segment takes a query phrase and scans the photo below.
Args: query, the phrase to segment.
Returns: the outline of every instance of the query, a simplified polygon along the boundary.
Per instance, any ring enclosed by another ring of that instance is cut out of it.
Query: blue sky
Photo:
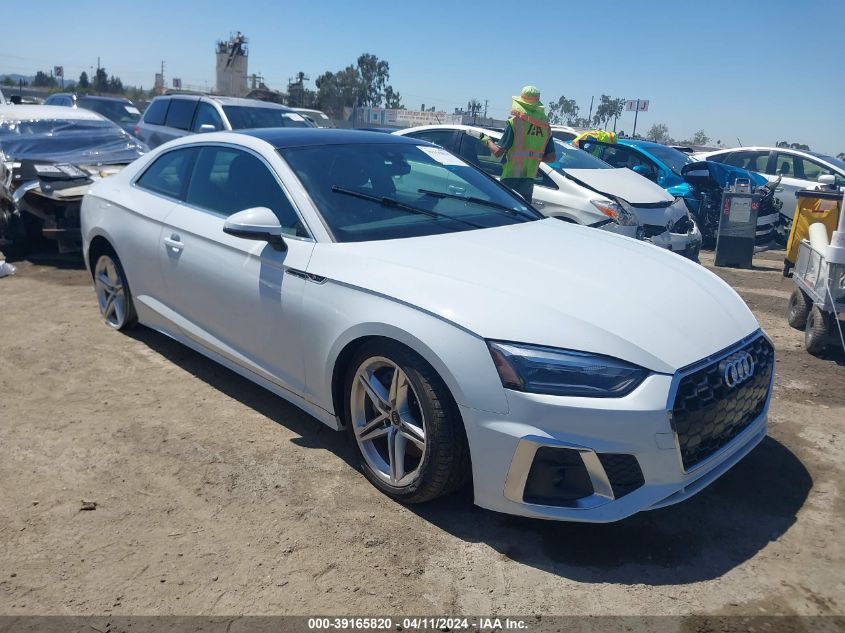
[[[63,64],[68,78],[96,66],[98,54],[104,67],[127,83],[150,87],[163,58],[168,79],[177,76],[189,85],[214,86],[214,42],[239,29],[250,38],[249,71],[262,74],[269,86],[284,90],[288,79],[301,69],[313,79],[326,70],[339,70],[367,51],[390,62],[391,82],[410,109],[433,105],[450,112],[473,98],[489,102],[490,115],[505,117],[511,95],[528,82],[541,88],[544,101],[564,95],[575,99],[586,114],[592,95],[650,99],[650,111],[639,118],[638,131],[645,132],[653,123],[664,122],[676,139],[690,136],[699,128],[728,145],[773,144],[779,140],[808,143],[813,150],[831,153],[845,152],[845,64],[845,3],[841,0],[747,0],[692,2],[662,0],[525,3],[526,9],[513,1],[463,2],[432,0],[422,2],[232,1],[182,2],[155,0],[120,5],[79,0],[69,12],[67,2],[40,1],[37,13],[47,19],[13,19],[0,40],[0,73],[29,73]],[[617,128],[631,132],[634,113],[624,114]]]

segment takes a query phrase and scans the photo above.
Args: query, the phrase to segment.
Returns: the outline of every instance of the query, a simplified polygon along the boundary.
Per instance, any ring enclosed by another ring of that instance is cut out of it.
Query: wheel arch
[[[88,268],[89,272],[93,277],[96,261],[102,254],[109,253],[117,255],[116,251],[108,238],[97,233],[89,242],[87,248],[87,253],[85,258],[85,262]]]

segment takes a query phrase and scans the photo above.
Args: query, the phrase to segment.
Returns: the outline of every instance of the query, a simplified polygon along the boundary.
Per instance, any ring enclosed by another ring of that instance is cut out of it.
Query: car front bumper
[[[674,376],[652,374],[631,394],[623,398],[568,398],[508,391],[509,413],[502,415],[461,407],[471,447],[475,503],[482,507],[500,512],[544,519],[590,522],[610,522],[620,520],[640,511],[671,505],[691,497],[732,467],[762,441],[767,431],[767,415],[774,373],[773,369],[762,411],[725,444],[690,467],[684,467],[679,437],[672,424],[672,407],[679,379],[689,372],[680,372]],[[561,505],[538,502],[527,497],[529,475],[540,450],[563,449],[580,457],[589,476],[592,493]],[[619,485],[618,476],[626,477],[607,458],[633,455],[641,473],[640,484],[629,490]],[[738,349],[732,348],[713,362],[719,362]]]

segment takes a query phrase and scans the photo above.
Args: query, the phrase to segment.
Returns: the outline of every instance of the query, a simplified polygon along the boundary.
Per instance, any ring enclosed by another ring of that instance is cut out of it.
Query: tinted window
[[[316,127],[313,123],[307,120],[299,113],[279,108],[274,108],[243,106],[234,106],[224,105],[223,109],[232,129],[245,129],[275,127]]]
[[[576,133],[558,130],[552,130],[552,136],[556,139],[563,141],[570,141],[574,139],[577,135]]]
[[[437,130],[429,130],[407,135],[409,137],[427,141],[445,148],[450,149],[452,148],[454,133],[452,130],[445,130],[439,129]]]
[[[213,125],[215,131],[224,129],[222,120],[216,109],[211,104],[204,102],[200,102],[197,107],[196,116],[192,128],[193,132],[201,132],[201,125]]]
[[[804,178],[808,180],[817,181],[820,176],[825,175],[831,175],[836,176],[836,174],[830,169],[820,164],[808,159],[802,159],[803,166]]]
[[[769,155],[769,151],[738,151],[732,153],[722,161],[726,164],[761,173],[766,173]]]
[[[607,163],[591,154],[575,147],[568,143],[556,141],[554,143],[556,156],[555,163],[550,166],[556,169],[606,169],[610,167]]]
[[[651,145],[643,148],[643,150],[654,156],[665,164],[671,170],[679,176],[684,166],[695,161],[687,154],[671,147],[660,145]]]
[[[168,152],[162,155],[151,164],[137,181],[137,185],[145,189],[173,198],[181,199],[196,153],[195,148],[188,148]]]
[[[789,177],[803,179],[803,167],[801,158],[789,154],[779,153],[775,155],[774,168],[774,174],[789,178]]]
[[[460,156],[472,164],[476,165],[489,174],[495,177],[500,177],[503,169],[502,158],[495,157],[490,151],[486,143],[482,143],[479,139],[472,137],[465,133],[461,133],[460,138]]]
[[[130,102],[106,100],[87,98],[80,98],[78,101],[78,106],[96,112],[117,123],[126,124],[137,122],[140,118],[140,111]]]
[[[189,204],[228,216],[236,212],[255,207],[267,207],[275,213],[283,227],[292,235],[307,236],[306,232],[285,193],[267,166],[256,156],[238,149],[223,147],[202,147],[200,151],[194,168],[186,199]]]
[[[317,206],[326,224],[338,241],[347,242],[393,239],[470,230],[519,223],[541,218],[513,194],[478,170],[440,148],[392,143],[355,143],[357,144],[286,148],[279,151],[291,167]]]
[[[164,125],[165,120],[170,99],[154,99],[147,108],[144,114],[144,122],[154,125]]]
[[[194,111],[197,105],[197,100],[181,99],[173,98],[167,113],[165,125],[169,127],[186,130],[190,129]]]

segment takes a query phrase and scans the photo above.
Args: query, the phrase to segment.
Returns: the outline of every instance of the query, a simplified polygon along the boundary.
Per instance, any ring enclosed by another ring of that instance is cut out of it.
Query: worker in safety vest
[[[506,128],[501,140],[497,143],[479,131],[472,130],[467,133],[480,139],[494,156],[499,157],[505,154],[505,162],[501,176],[501,182],[518,193],[528,202],[532,200],[534,181],[540,162],[555,162],[555,151],[550,126],[540,99],[540,90],[533,86],[525,86],[519,95],[512,98],[511,116],[508,120]]]
[[[611,132],[604,130],[595,129],[593,130],[586,131],[573,138],[571,144],[580,149],[584,149],[582,142],[592,140],[610,144],[615,144],[617,141],[617,136],[615,132]],[[597,156],[601,153],[599,146],[595,146],[589,151]]]

